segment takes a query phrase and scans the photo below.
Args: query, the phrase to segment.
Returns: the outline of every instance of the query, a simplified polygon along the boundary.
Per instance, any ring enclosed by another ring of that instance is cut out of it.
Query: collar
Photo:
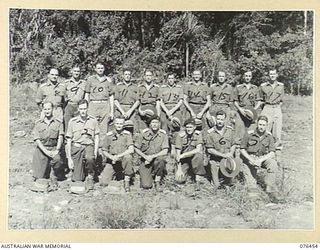
[[[45,117],[40,120],[41,122],[46,124],[50,124],[55,121],[54,117],[52,116],[50,120],[45,119],[47,118]],[[49,123],[46,122],[48,121]]]
[[[83,80],[79,79],[79,81],[76,81],[73,76],[72,78],[71,76],[70,81],[71,81],[75,83],[79,83]]]
[[[95,75],[94,74],[95,78],[101,82],[105,81],[107,78],[107,77],[108,76],[104,75],[101,77],[96,74]]]
[[[78,114],[76,122],[79,123],[83,123],[87,122],[90,118],[90,117],[88,114],[87,117],[85,120],[82,120],[81,116],[79,115]]]

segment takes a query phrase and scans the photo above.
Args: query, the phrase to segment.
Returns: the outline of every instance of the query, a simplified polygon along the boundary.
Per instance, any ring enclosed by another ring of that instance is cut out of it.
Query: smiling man
[[[59,73],[58,69],[54,68],[51,68],[47,77],[47,82],[44,83],[40,85],[37,91],[36,96],[36,102],[41,109],[44,102],[51,102],[53,105],[53,116],[57,117],[59,120],[63,120],[63,112],[62,108],[63,104],[63,98],[65,94],[65,84],[61,82],[58,81]],[[44,117],[43,111],[40,118]]]
[[[153,187],[153,178],[155,182],[155,187],[157,191],[160,191],[160,183],[161,179],[165,176],[166,172],[166,164],[165,157],[167,156],[168,152],[169,145],[168,141],[168,137],[165,131],[160,128],[160,117],[153,115],[149,120],[149,128],[142,131],[135,143],[135,151],[141,158],[142,162],[139,170],[141,187],[147,189]]]
[[[108,132],[105,138],[101,143],[100,148],[101,152],[105,157],[104,161],[105,165],[103,171],[99,177],[100,183],[104,185],[108,185],[111,180],[115,177],[116,180],[124,179],[124,187],[126,192],[130,192],[130,179],[133,174],[132,157],[134,150],[133,142],[131,133],[123,129],[125,119],[122,117],[117,117],[114,121],[114,131]]]
[[[64,133],[62,121],[54,117],[53,116],[53,104],[50,102],[43,102],[43,110],[44,118],[40,118],[36,123],[33,132],[34,136],[34,140],[36,143],[36,148],[33,156],[32,167],[33,176],[36,181],[39,179],[51,179],[51,187],[56,190],[57,186],[57,172],[60,167],[60,151],[63,141],[63,137]]]
[[[97,120],[93,117],[87,114],[88,110],[88,104],[87,100],[83,99],[79,101],[78,106],[79,115],[71,119],[68,125],[68,130],[66,134],[67,142],[67,151],[68,165],[71,170],[73,170],[72,181],[77,182],[83,182],[86,178],[86,184],[88,190],[93,188],[93,183],[95,171],[95,160],[97,156],[99,144],[99,134],[100,132]]]
[[[260,95],[263,102],[264,102],[264,106],[261,115],[267,116],[269,120],[268,126],[268,130],[272,133],[276,140],[277,145],[281,148],[281,144],[282,122],[282,113],[281,106],[283,101],[284,95],[284,84],[278,81],[277,82],[278,74],[276,69],[270,69],[269,72],[269,81],[261,84],[260,89]]]
[[[276,179],[279,174],[279,167],[275,159],[275,142],[274,138],[271,133],[267,130],[268,122],[268,118],[262,115],[257,118],[257,126],[256,130],[248,132],[243,139],[241,143],[241,153],[243,157],[243,172],[248,190],[248,194],[257,193],[257,183],[256,179],[258,175],[261,175],[263,181],[266,187],[265,190],[268,194],[271,200],[276,202],[281,200],[276,183]]]

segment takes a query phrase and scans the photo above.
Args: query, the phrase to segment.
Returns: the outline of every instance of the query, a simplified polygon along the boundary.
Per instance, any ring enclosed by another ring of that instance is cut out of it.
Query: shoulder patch
[[[71,118],[70,121],[73,121],[78,119],[78,116]]]
[[[186,132],[184,131],[180,131],[179,134],[179,136],[184,137],[186,134]]]
[[[195,130],[194,133],[198,135],[202,134],[201,133],[201,131],[197,130]]]
[[[260,86],[264,86],[268,84],[269,83],[265,82],[260,85]]]
[[[118,86],[119,85],[123,85],[123,82],[118,82],[116,85]]]
[[[186,84],[191,85],[192,83],[192,81],[188,81],[190,82],[186,82]]]
[[[150,128],[145,128],[147,129],[142,130],[142,133],[144,133],[148,131],[149,129]]]
[[[61,123],[64,122],[60,119],[55,117],[55,120]]]
[[[166,134],[166,131],[162,129],[159,129],[159,131],[165,134]]]
[[[109,131],[106,135],[111,136],[113,133],[113,131]]]
[[[234,130],[234,127],[233,127],[229,125],[227,125],[226,128],[233,130]]]
[[[40,84],[39,88],[42,87],[46,86],[47,84],[47,82]]]
[[[278,82],[278,84],[283,86],[284,84],[280,82]]]
[[[123,134],[130,135],[132,134],[128,131],[126,130],[125,130],[123,130]]]
[[[176,84],[175,87],[182,88],[182,86],[178,84]]]
[[[169,86],[166,84],[162,85],[161,84],[161,88]]]
[[[35,123],[38,123],[42,121],[42,119],[40,118],[36,120]]]
[[[210,87],[214,87],[217,86],[217,83],[214,83],[210,85]]]
[[[254,132],[254,130],[250,130],[249,129],[248,134],[253,134]]]
[[[209,134],[213,132],[214,131],[214,127],[213,127],[209,129],[208,132]]]
[[[159,87],[159,85],[154,83],[153,86],[158,87]]]

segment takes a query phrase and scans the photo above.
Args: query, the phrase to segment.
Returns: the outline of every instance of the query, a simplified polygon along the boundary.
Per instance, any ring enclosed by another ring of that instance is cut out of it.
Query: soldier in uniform
[[[143,130],[139,137],[135,143],[135,152],[140,156],[142,161],[140,167],[139,171],[140,175],[140,181],[141,187],[147,189],[152,188],[153,184],[153,178],[154,176],[156,190],[159,191],[161,178],[165,177],[166,171],[166,164],[165,157],[167,156],[168,152],[169,145],[168,141],[168,137],[165,130],[160,129],[160,121],[159,117],[154,115],[149,120],[149,128]]]
[[[219,168],[221,160],[225,158],[235,158],[235,152],[237,145],[239,145],[240,141],[241,140],[237,139],[233,127],[226,125],[226,113],[222,110],[217,112],[216,117],[216,125],[208,130],[208,134],[206,142],[206,148],[210,158],[209,161],[211,172],[213,182],[216,187],[220,187],[220,182],[218,177],[219,172]]]
[[[63,112],[62,108],[63,104],[63,98],[65,94],[65,87],[64,83],[58,81],[58,79],[59,73],[57,69],[53,68],[51,68],[48,75],[48,81],[40,85],[37,91],[36,96],[36,102],[41,109],[42,107],[41,105],[45,102],[49,102],[53,103],[53,116],[57,117],[59,120],[63,120]],[[41,118],[43,118],[45,114],[41,113]]]
[[[180,130],[180,126],[176,126],[171,122],[174,116],[176,118],[181,122],[182,120],[182,116],[180,107],[183,103],[183,91],[182,86],[175,83],[175,74],[169,74],[167,84],[162,85],[159,90],[161,109],[162,107],[161,120],[162,128],[167,132],[171,140],[172,149],[174,149],[176,133]]]
[[[118,83],[117,84],[114,88],[114,99],[115,99],[114,103],[116,108],[115,115],[116,116],[122,116],[127,120],[131,120],[133,123],[134,127],[134,131],[137,132],[139,131],[137,118],[136,116],[136,112],[139,105],[139,91],[138,86],[131,81],[131,71],[129,70],[125,70],[123,74],[123,81]]]
[[[194,70],[192,75],[193,81],[185,84],[184,89],[184,104],[187,110],[185,117],[188,119],[192,118],[193,119],[197,119],[202,120],[202,129],[206,126],[205,118],[205,114],[210,105],[210,90],[207,84],[201,81],[202,74],[200,70]]]
[[[248,120],[245,115],[245,109],[248,109],[257,111],[261,103],[260,101],[261,99],[259,93],[259,88],[255,85],[251,83],[252,75],[252,71],[246,71],[243,76],[244,82],[243,84],[240,84],[235,87],[234,96],[234,105],[238,112],[236,118],[236,125],[239,129],[239,135],[241,139],[244,136],[245,132],[255,121]]]
[[[275,142],[274,138],[271,133],[267,131],[268,121],[268,117],[262,115],[257,118],[257,126],[256,130],[247,132],[241,143],[241,152],[243,159],[244,164],[242,169],[248,189],[248,194],[253,194],[257,193],[257,183],[256,178],[262,174],[262,181],[266,187],[266,191],[271,199],[275,201],[281,200],[276,183],[276,178],[280,173],[278,165],[275,159]]]
[[[125,119],[121,117],[117,117],[114,121],[115,130],[108,132],[105,138],[101,143],[100,148],[101,148],[101,152],[106,158],[104,161],[105,165],[104,169],[99,178],[101,184],[108,184],[115,176],[118,181],[124,177],[124,183],[125,191],[128,192],[130,191],[130,179],[133,174],[132,157],[134,150],[133,142],[131,133],[123,129]]]
[[[114,105],[113,84],[112,79],[104,74],[105,68],[102,63],[98,62],[95,66],[95,70],[96,74],[89,77],[87,80],[85,91],[85,98],[89,103],[88,114],[94,117],[98,120],[102,138],[104,137],[108,130],[108,125],[111,120],[113,120],[114,112]]]
[[[78,113],[78,102],[82,99],[84,98],[85,88],[86,84],[85,80],[80,79],[80,66],[76,65],[74,65],[71,72],[72,73],[72,77],[71,78],[66,80],[65,83],[65,96],[66,106],[64,112],[64,122],[66,132],[67,130],[67,126],[71,118],[75,117]]]
[[[184,125],[185,127],[185,131],[182,131],[178,134],[176,142],[176,160],[178,164],[178,171],[182,172],[185,177],[189,169],[192,170],[192,174],[194,175],[195,183],[195,190],[198,191],[200,190],[200,185],[199,181],[200,177],[206,174],[204,166],[204,160],[202,152],[203,139],[200,131],[196,130],[195,122],[192,118],[185,121]]]
[[[75,117],[70,120],[68,126],[68,130],[66,134],[67,142],[67,150],[68,165],[71,170],[73,170],[72,181],[81,182],[86,179],[87,188],[92,190],[95,171],[95,160],[97,156],[99,144],[99,135],[100,131],[99,126],[97,121],[94,117],[87,114],[88,110],[88,101],[84,99],[79,101],[78,105],[78,109],[79,115]]]
[[[155,84],[153,81],[153,76],[152,71],[148,70],[146,71],[145,72],[144,81],[143,83],[139,85],[139,97],[140,105],[139,110],[140,120],[139,125],[139,129],[142,130],[148,127],[148,120],[150,117],[146,111],[147,110],[151,110],[154,116],[155,115],[156,115],[160,117],[161,110],[159,96],[159,85]]]
[[[59,153],[63,142],[63,137],[64,133],[62,121],[54,117],[53,116],[53,103],[45,101],[43,104],[43,110],[44,118],[40,118],[36,123],[33,132],[34,136],[34,140],[36,143],[36,148],[33,157],[32,166],[32,170],[33,176],[35,180],[40,179],[48,179],[50,176],[52,188],[57,188],[57,171],[60,167],[60,161],[61,161]]]
[[[261,98],[264,103],[264,106],[261,115],[264,115],[268,117],[269,121],[267,129],[272,133],[276,140],[277,146],[281,146],[282,121],[282,113],[281,106],[283,101],[284,93],[284,84],[278,81],[277,82],[278,74],[276,69],[271,69],[269,72],[270,81],[260,84],[260,94]]]
[[[234,91],[232,86],[226,82],[226,73],[223,71],[219,71],[218,74],[218,83],[216,83],[212,84],[210,88],[211,104],[208,114],[210,114],[210,118],[215,118],[218,111],[222,110],[226,113],[227,117],[227,121],[229,121],[231,116],[235,115],[230,111],[230,105],[233,103],[234,99]]]

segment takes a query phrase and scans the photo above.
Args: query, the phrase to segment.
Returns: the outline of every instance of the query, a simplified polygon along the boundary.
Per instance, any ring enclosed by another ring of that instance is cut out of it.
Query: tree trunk
[[[187,41],[186,46],[186,57],[185,60],[186,58],[185,72],[187,78],[189,75],[189,44]]]

